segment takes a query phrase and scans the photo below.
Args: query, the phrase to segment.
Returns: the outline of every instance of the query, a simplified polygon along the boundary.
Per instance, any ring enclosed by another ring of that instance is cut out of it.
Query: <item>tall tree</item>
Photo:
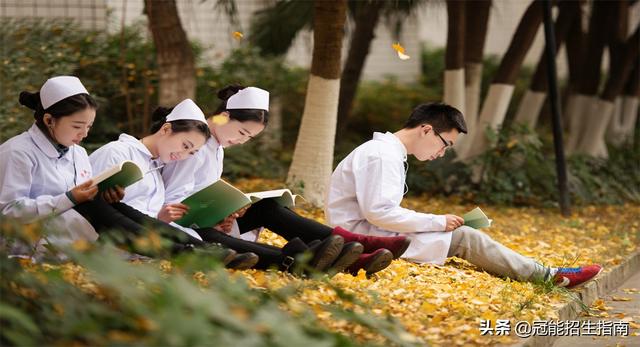
[[[148,18],[148,25],[153,38],[158,66],[159,82],[159,89],[158,100],[161,105],[172,106],[186,98],[194,98],[196,85],[195,66],[194,54],[180,20],[175,0],[145,0],[145,6],[144,11]]]
[[[355,23],[354,30],[350,39],[346,62],[341,76],[339,104],[338,106],[337,141],[342,139],[347,126],[349,117],[362,73],[370,48],[372,42],[375,36],[375,31],[380,17],[380,13],[384,5],[384,1],[378,0],[372,1],[364,1],[356,2],[351,6]]]
[[[617,97],[622,94],[626,82],[630,76],[638,59],[639,48],[640,44],[640,30],[636,30],[635,34],[628,39],[625,43],[616,42],[610,45],[610,65],[608,77],[601,95],[599,101],[597,110],[592,112],[589,120],[586,125],[584,134],[578,146],[577,151],[593,156],[604,157],[608,157],[608,153],[606,148],[604,135],[614,110],[614,103]],[[623,12],[619,14],[627,17],[627,13]]]
[[[371,44],[375,37],[375,31],[382,18],[393,25],[393,36],[398,36],[402,29],[403,21],[417,10],[427,0],[396,0],[392,1],[384,0],[349,0],[347,9],[354,21],[354,28],[352,33],[341,79],[337,131],[337,140],[342,139],[348,125],[349,118],[362,73]],[[277,1],[272,6],[259,11],[255,15],[251,28],[250,41],[257,46],[265,54],[285,54],[299,31],[313,28],[313,1]]]
[[[302,120],[287,181],[291,185],[303,187],[305,198],[310,202],[316,205],[322,205],[332,169],[340,80],[342,42],[344,34],[344,27],[346,19],[346,0],[315,0],[314,5],[314,44],[310,75]]]
[[[544,51],[541,55],[532,79],[530,87],[523,97],[516,114],[515,121],[521,123],[527,124],[531,129],[535,128],[541,110],[547,95],[547,61]],[[557,53],[564,42],[572,25],[575,20],[580,20],[580,2],[576,1],[558,1],[559,13],[554,27],[556,43],[555,52]]]
[[[478,0],[476,1],[466,1],[465,14],[464,53],[464,115],[468,130],[468,134],[459,138],[456,144],[456,152],[463,153],[467,151],[467,147],[471,144],[471,140],[476,127],[480,99],[485,41],[486,37],[491,6],[491,0]],[[450,44],[447,43],[447,50]],[[453,35],[449,37],[457,37]]]
[[[598,99],[597,95],[599,90],[601,73],[601,68],[604,50],[610,30],[610,28],[602,23],[610,23],[610,18],[611,10],[614,6],[610,2],[599,0],[594,0],[592,4],[591,16],[584,51],[582,51],[584,57],[579,64],[580,71],[576,85],[576,94],[570,97],[567,107],[567,117],[569,120],[569,134],[566,149],[569,153],[575,152],[579,144],[580,139],[584,136],[585,125],[591,118],[590,114],[592,109],[598,109]]]
[[[445,56],[444,89],[443,101],[448,104],[460,110],[464,115],[465,109],[465,72],[464,67],[465,61],[466,7],[466,1],[452,0],[447,0],[446,4],[447,6],[448,23],[447,32],[447,42]]]
[[[488,94],[484,102],[477,124],[477,130],[473,136],[471,145],[466,153],[459,154],[465,160],[475,157],[488,149],[489,143],[485,135],[485,129],[489,127],[496,129],[501,125],[505,117],[512,95],[516,78],[526,55],[532,44],[542,21],[542,3],[538,1],[533,1],[524,13],[512,38],[506,53],[503,57],[489,89]]]

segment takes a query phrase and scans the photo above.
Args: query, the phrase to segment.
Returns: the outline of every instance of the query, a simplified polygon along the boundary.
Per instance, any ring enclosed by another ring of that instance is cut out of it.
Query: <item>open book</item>
[[[219,180],[188,197],[181,202],[189,207],[189,211],[180,219],[174,222],[185,227],[198,228],[213,227],[228,216],[246,206],[264,199],[271,198],[281,205],[287,207],[291,207],[295,205],[295,201],[298,196],[293,194],[287,189],[283,189],[250,193],[246,194],[223,180]]]
[[[92,178],[93,184],[97,184],[100,192],[104,191],[117,185],[124,188],[142,179],[143,175],[142,170],[132,161],[126,160],[121,163],[104,171]]]
[[[478,206],[476,208],[467,213],[462,216],[465,222],[464,225],[477,229],[482,228],[486,228],[491,226],[492,220],[488,218],[482,210]]]

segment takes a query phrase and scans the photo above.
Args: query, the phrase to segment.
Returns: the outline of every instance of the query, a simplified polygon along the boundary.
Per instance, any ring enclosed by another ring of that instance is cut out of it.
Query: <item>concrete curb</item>
[[[587,283],[576,292],[583,303],[589,306],[597,299],[617,288],[635,273],[640,271],[640,251],[636,251],[629,256],[626,261],[616,266],[610,271],[601,275],[596,279]],[[555,341],[562,336],[533,336],[528,338],[523,338],[509,346],[516,347],[547,347],[552,346]],[[559,308],[558,312],[559,320],[576,320],[582,308],[578,302],[572,301]]]

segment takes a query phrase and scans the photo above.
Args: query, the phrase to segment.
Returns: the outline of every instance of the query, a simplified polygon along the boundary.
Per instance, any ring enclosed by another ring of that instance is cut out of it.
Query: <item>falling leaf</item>
[[[623,297],[613,296],[612,299],[612,301],[631,301],[634,299],[627,297]]]
[[[229,117],[224,115],[216,115],[212,117],[212,122],[217,125],[223,125],[229,122]]]
[[[238,31],[234,31],[232,34],[233,37],[237,40],[242,40],[244,36],[243,33],[242,33]]]
[[[405,60],[410,59],[410,56],[406,55],[405,52],[405,48],[398,43],[394,43],[396,44],[392,44],[392,48],[397,52],[398,56],[401,60]]]

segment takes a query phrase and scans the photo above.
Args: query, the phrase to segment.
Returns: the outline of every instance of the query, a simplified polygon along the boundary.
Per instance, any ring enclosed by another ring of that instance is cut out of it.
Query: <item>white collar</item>
[[[125,133],[122,133],[119,137],[118,141],[123,142],[138,150],[138,151],[144,155],[150,159],[148,160],[152,160],[153,155],[152,154],[149,150],[141,141],[134,137]]]
[[[49,157],[55,159],[60,159],[60,154],[51,141],[42,131],[35,123],[27,131],[38,148]],[[66,158],[73,149],[71,146],[68,151],[62,156]]]
[[[400,140],[397,136],[390,132],[383,133],[379,132],[374,132],[373,136],[373,140],[381,141],[387,143],[391,144],[403,158],[404,162],[407,160],[407,150],[404,144]]]

